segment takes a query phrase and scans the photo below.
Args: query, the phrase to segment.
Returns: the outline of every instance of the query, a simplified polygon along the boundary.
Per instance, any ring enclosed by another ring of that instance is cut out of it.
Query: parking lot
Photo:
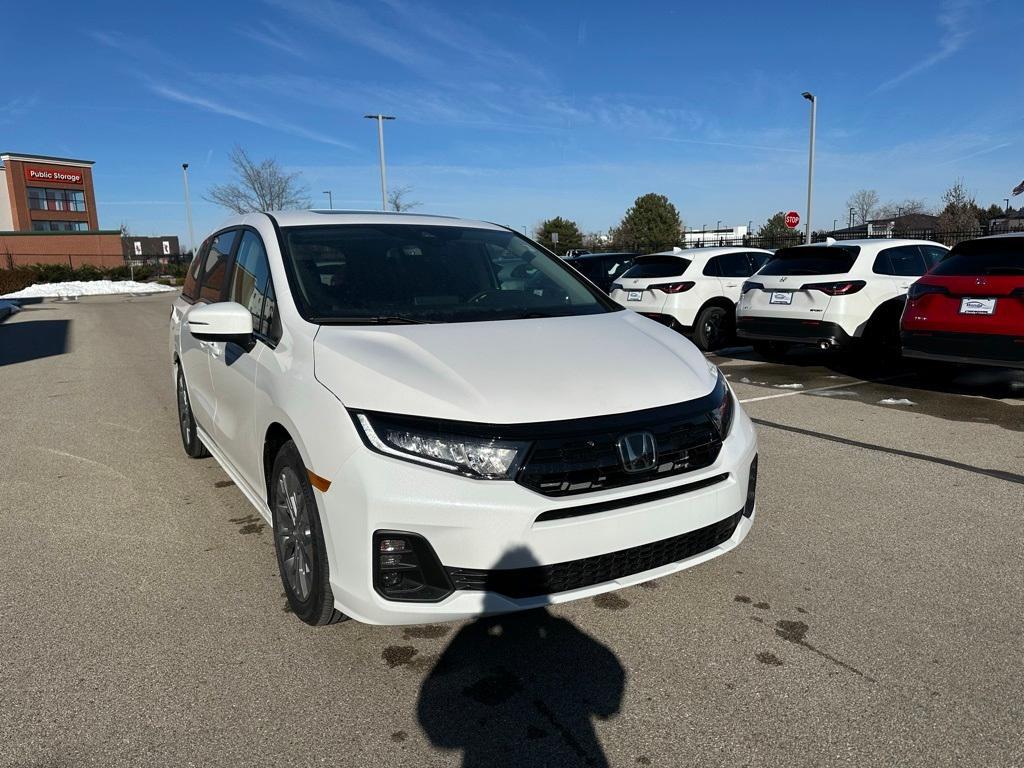
[[[4,640],[0,663],[0,766],[279,765],[490,766],[591,765],[967,765],[1024,765],[1024,578],[1024,374],[980,368],[941,382],[904,368],[873,369],[813,350],[768,364],[744,347],[714,355],[760,432],[758,517],[749,538],[731,554],[662,580],[539,612],[457,625],[374,627],[351,622],[314,630],[287,613],[269,530],[213,459],[189,460],[181,450],[166,343],[170,297],[111,297],[32,304],[0,324],[0,620]]]

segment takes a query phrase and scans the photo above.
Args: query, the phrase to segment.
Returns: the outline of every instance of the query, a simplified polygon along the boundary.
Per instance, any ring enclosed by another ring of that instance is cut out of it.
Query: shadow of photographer
[[[418,722],[434,746],[463,750],[463,767],[472,768],[479,766],[608,766],[594,727],[593,718],[608,719],[619,711],[624,691],[625,671],[612,651],[567,620],[551,614],[544,606],[520,613],[481,617],[458,631],[422,684],[418,702]],[[495,566],[495,570],[536,566],[535,560],[526,548],[508,551]],[[505,604],[499,597],[489,597],[484,610],[500,611]]]

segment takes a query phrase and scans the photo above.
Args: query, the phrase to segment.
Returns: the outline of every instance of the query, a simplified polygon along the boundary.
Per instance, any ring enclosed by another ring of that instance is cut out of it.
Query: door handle
[[[727,288],[734,288],[739,286],[739,284],[737,283],[726,283],[725,286]]]

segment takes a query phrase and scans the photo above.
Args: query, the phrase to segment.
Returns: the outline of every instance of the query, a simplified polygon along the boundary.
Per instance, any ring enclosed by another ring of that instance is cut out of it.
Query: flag
[[[1012,195],[1015,196],[1020,195],[1024,190],[1024,180],[1020,184],[1015,187],[1012,191]]]

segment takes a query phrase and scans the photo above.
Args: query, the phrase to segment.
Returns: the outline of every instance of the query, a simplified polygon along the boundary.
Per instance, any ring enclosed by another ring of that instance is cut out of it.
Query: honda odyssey
[[[425,215],[312,211],[244,214],[211,234],[199,249],[171,313],[170,348],[181,438],[189,457],[213,456],[271,528],[282,582],[291,610],[309,624],[329,624],[348,616],[369,623],[408,624],[511,611],[587,597],[676,572],[723,554],[742,542],[755,518],[756,435],[722,374],[686,339],[662,325],[620,307],[558,258],[504,226]]]

